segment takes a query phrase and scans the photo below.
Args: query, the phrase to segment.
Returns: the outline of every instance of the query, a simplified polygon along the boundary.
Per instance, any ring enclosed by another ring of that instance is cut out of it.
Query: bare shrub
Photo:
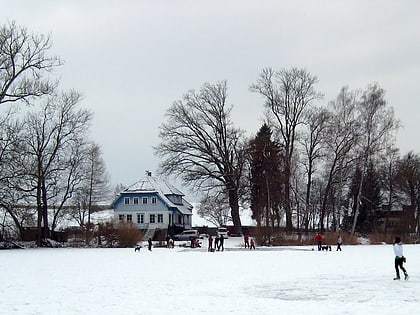
[[[120,222],[117,227],[117,231],[116,231],[119,244],[120,247],[133,247],[140,241],[141,241],[143,236],[141,232],[133,223],[129,222]]]
[[[103,239],[103,244],[102,245],[102,241],[100,242],[102,246],[103,245],[105,245],[109,247],[113,247],[118,241],[118,237],[117,230],[114,224],[114,222],[105,222],[107,223],[99,224],[98,229],[98,238],[101,240]]]

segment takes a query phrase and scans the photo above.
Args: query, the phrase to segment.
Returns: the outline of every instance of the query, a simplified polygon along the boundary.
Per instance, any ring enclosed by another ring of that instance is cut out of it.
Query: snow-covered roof
[[[183,198],[184,194],[179,190],[169,183],[166,179],[152,176],[149,174],[143,178],[138,181],[121,192],[120,195],[136,193],[154,193],[158,194],[167,205],[172,208],[177,208],[180,213],[187,215],[192,215],[193,206]],[[182,203],[175,203],[168,197],[176,195],[181,199]]]
[[[127,188],[122,193],[145,192],[159,192],[165,195],[175,195],[184,196],[184,194],[172,185],[165,179],[163,179],[151,176],[148,175]]]

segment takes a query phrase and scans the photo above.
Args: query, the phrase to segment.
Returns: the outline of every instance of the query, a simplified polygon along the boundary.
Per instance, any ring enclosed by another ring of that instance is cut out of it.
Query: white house
[[[126,221],[134,223],[145,233],[143,238],[153,237],[156,231],[161,230],[163,235],[172,234],[184,229],[190,229],[192,222],[192,212],[193,206],[183,198],[184,194],[163,179],[155,177],[148,171],[145,177],[121,192],[112,203],[112,207],[114,211],[114,219],[121,221]]]

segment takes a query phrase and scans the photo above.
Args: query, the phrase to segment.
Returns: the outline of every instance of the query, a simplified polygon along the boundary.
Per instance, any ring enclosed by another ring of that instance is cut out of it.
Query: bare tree
[[[232,219],[237,234],[242,233],[239,209],[239,196],[245,161],[245,141],[243,137],[243,132],[234,126],[230,118],[231,107],[226,105],[227,93],[227,85],[225,81],[214,84],[205,83],[198,93],[191,89],[184,97],[182,101],[175,101],[167,112],[168,121],[160,126],[161,143],[156,147],[156,153],[164,159],[161,163],[161,173],[176,175],[195,189],[211,190],[217,187],[228,196]]]
[[[292,162],[295,149],[298,126],[303,123],[305,117],[304,113],[311,104],[323,96],[316,91],[314,87],[318,80],[316,76],[313,76],[303,69],[292,68],[291,70],[286,70],[274,71],[271,67],[263,70],[257,82],[250,87],[251,90],[260,94],[265,98],[265,105],[271,112],[276,123],[276,127],[281,137],[280,142],[284,145],[285,151],[285,173],[286,181],[284,206],[286,214],[286,227],[290,229],[293,227],[292,216],[291,191],[292,183]]]
[[[203,198],[202,198],[198,207],[197,214],[211,223],[217,226],[226,226],[231,219],[229,203],[225,201],[227,200],[225,195],[221,193],[215,193],[212,195],[207,195]]]
[[[326,108],[314,108],[307,111],[308,118],[306,120],[307,129],[302,138],[302,145],[304,152],[305,160],[304,165],[306,176],[305,207],[305,212],[303,215],[303,225],[307,231],[309,227],[309,220],[310,216],[309,214],[311,207],[310,203],[312,190],[313,176],[316,171],[316,166],[318,162],[325,155],[325,139],[327,135],[328,126],[332,115]]]
[[[353,235],[355,230],[361,202],[361,196],[363,181],[367,171],[367,168],[373,157],[388,147],[391,143],[387,141],[391,139],[390,134],[399,128],[399,122],[395,119],[392,107],[387,107],[384,97],[385,91],[377,84],[369,85],[364,92],[358,105],[359,117],[362,137],[360,143],[360,160],[361,178],[358,191],[356,197],[355,211],[351,231]]]
[[[382,186],[385,190],[384,195],[387,194],[387,207],[383,210],[388,209],[386,210],[390,211],[394,208],[395,204],[401,201],[397,193],[398,180],[397,178],[398,174],[399,150],[395,147],[391,146],[384,151],[381,159],[384,162],[379,164],[380,172],[380,177],[382,182]],[[389,226],[389,217],[390,216],[386,215],[385,219],[383,232],[386,233]]]
[[[81,95],[74,91],[50,96],[39,112],[35,111],[29,112],[25,119],[25,134],[22,140],[22,161],[21,166],[26,172],[28,178],[27,183],[27,192],[35,191],[34,197],[36,201],[38,216],[37,224],[40,238],[43,230],[45,236],[49,236],[49,202],[61,195],[57,210],[61,209],[66,200],[70,199],[74,189],[79,183],[77,162],[80,162],[77,153],[86,136],[91,118],[91,113],[85,110],[77,108]]]
[[[357,107],[357,92],[349,91],[347,87],[343,87],[340,92],[335,101],[330,102],[329,106],[332,115],[327,126],[324,141],[326,151],[324,164],[325,180],[321,205],[319,223],[319,228],[323,231],[325,222],[324,221],[327,211],[328,201],[335,199],[330,197],[333,191],[337,192],[341,190],[347,178],[349,170],[352,167],[354,159],[354,148],[359,140],[360,130],[356,115]]]
[[[92,235],[91,214],[99,208],[97,203],[107,201],[110,195],[109,176],[106,170],[106,166],[101,154],[101,150],[99,145],[95,143],[89,143],[85,145],[85,149],[82,156],[83,161],[79,166],[80,170],[84,175],[79,177],[81,181],[79,186],[72,201],[72,207],[71,216],[78,222],[80,226],[86,229],[86,242],[90,243],[90,236]]]
[[[88,145],[85,139],[76,137],[59,153],[59,157],[54,171],[50,172],[51,176],[49,179],[50,185],[50,189],[48,189],[48,206],[49,216],[52,217],[51,230],[54,231],[61,222],[65,220],[69,213],[68,209],[75,195],[86,180],[87,176],[85,169],[83,167],[86,162],[88,149]]]
[[[61,60],[55,56],[50,56],[47,54],[51,46],[50,37],[29,32],[26,28],[16,25],[14,21],[0,27],[0,104],[9,102],[24,101],[28,103],[35,97],[51,94],[56,86],[56,82],[52,82],[47,78],[47,73],[56,67],[62,64]]]
[[[31,221],[31,208],[21,206],[26,202],[25,196],[19,189],[22,185],[22,172],[17,166],[17,162],[21,156],[19,148],[20,138],[23,128],[22,123],[13,118],[14,110],[7,110],[4,116],[0,116],[0,209],[4,214],[3,219],[9,218],[13,223],[17,235],[22,236],[23,232],[23,227]]]
[[[87,222],[89,226],[91,222],[90,216],[93,211],[93,206],[97,204],[98,202],[103,201],[108,197],[110,192],[109,183],[109,176],[106,170],[106,166],[101,154],[101,147],[97,144],[93,143],[88,147],[86,166],[87,179],[85,187],[87,192],[88,208],[88,220]]]

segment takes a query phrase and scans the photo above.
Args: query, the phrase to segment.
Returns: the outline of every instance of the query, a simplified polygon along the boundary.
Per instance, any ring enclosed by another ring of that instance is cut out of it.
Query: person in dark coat
[[[152,251],[152,240],[150,237],[148,240],[148,250],[151,251]]]
[[[220,250],[220,247],[223,252],[224,250],[224,239],[223,235],[220,235],[219,244],[218,250]]]
[[[255,241],[253,237],[251,237],[251,241],[250,244],[251,244],[249,248],[251,249],[249,250],[255,249],[253,250],[257,249],[255,247]]]
[[[209,235],[208,242],[208,251],[211,252],[213,251],[213,239],[211,235]]]
[[[340,251],[342,251],[341,246],[343,242],[343,240],[341,236],[342,235],[338,235],[337,242],[337,249],[335,250]]]
[[[219,242],[220,239],[219,236],[216,236],[215,239],[215,244],[214,248],[215,250],[219,250],[220,247]]]

